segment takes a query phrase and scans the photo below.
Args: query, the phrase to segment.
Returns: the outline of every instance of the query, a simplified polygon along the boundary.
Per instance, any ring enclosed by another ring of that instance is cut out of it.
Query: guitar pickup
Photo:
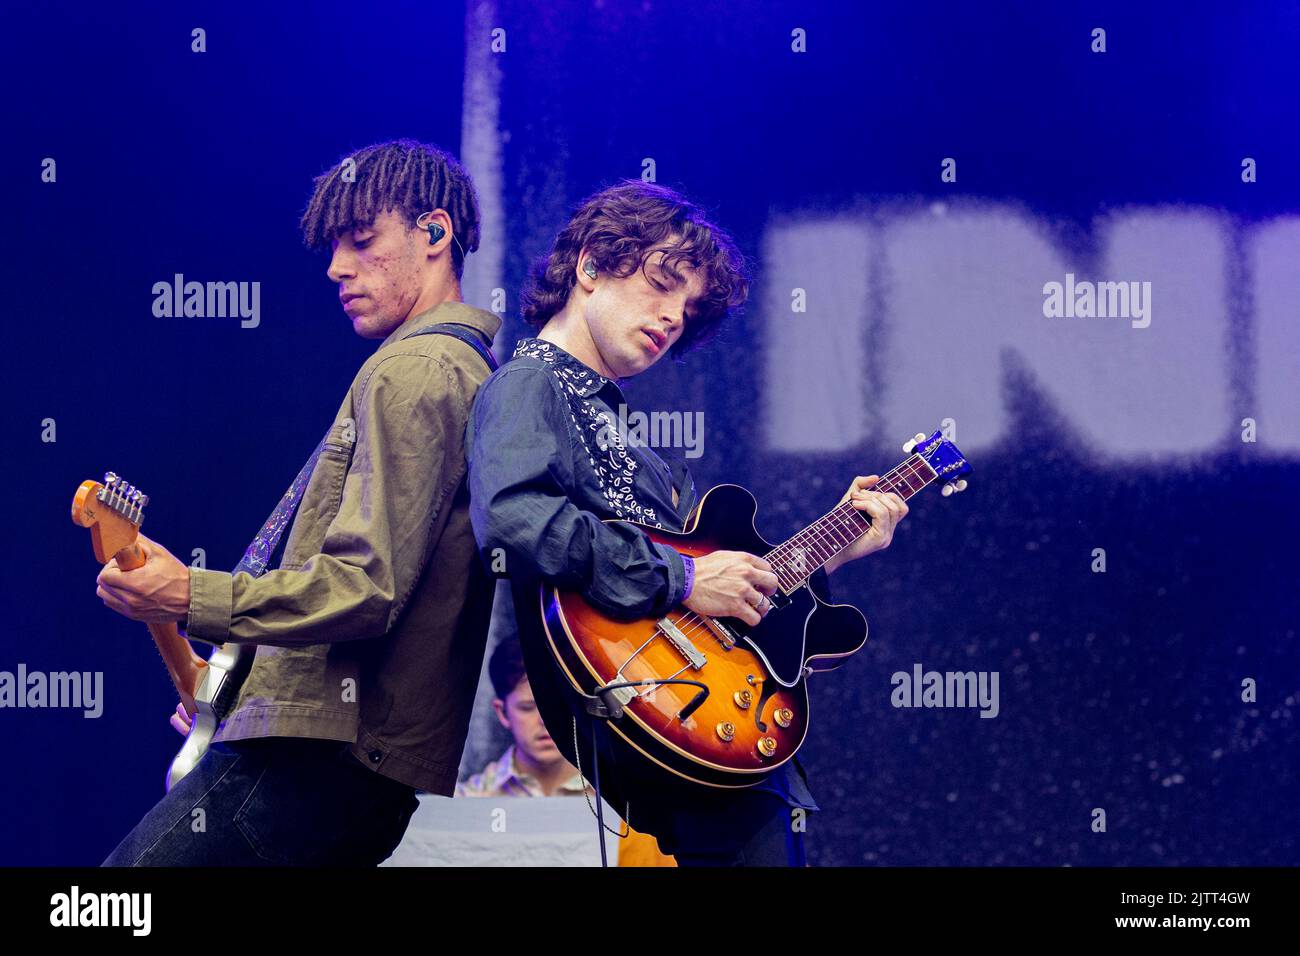
[[[706,662],[705,656],[701,653],[672,620],[665,616],[656,623],[669,641],[690,665],[694,670],[700,670]]]

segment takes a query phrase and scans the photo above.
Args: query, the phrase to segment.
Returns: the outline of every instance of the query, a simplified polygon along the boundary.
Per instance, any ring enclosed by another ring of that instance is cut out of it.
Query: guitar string
[[[791,552],[799,552],[797,557],[801,562],[807,552],[811,551],[814,557],[821,557],[820,550],[831,551],[819,564],[823,564],[835,553],[854,541],[870,528],[869,518],[864,520],[858,511],[847,502],[838,506],[826,515],[799,532],[764,556],[765,560],[783,570],[789,570],[785,564]],[[867,525],[855,534],[847,533],[836,525],[848,526],[851,515],[857,523],[867,520]],[[882,479],[876,487],[886,492],[896,491],[891,482]],[[848,540],[839,540],[842,534]]]
[[[898,492],[898,488],[893,486],[906,475],[911,478],[919,479],[921,483],[916,489],[912,489],[910,480],[906,484],[907,494],[901,496],[907,498],[919,491],[930,481],[918,467],[924,461],[918,456],[913,456],[905,462],[882,477],[875,486],[877,490]],[[780,545],[763,557],[771,563],[784,560],[784,552],[793,549],[800,537],[810,532],[827,536],[819,527],[829,518],[835,516],[847,517],[850,513],[861,514],[848,502],[843,502],[830,512]],[[839,542],[832,536],[829,540],[840,548],[854,540],[868,529],[865,529],[848,542]],[[842,515],[836,514],[842,511]]]
[[[786,565],[789,552],[800,549],[805,553],[811,549],[815,557],[821,558],[818,568],[839,551],[853,542],[870,528],[870,519],[865,518],[850,502],[845,502],[764,556],[770,563],[779,565],[788,573],[790,569]],[[928,481],[924,474],[916,470],[916,463],[909,462],[888,474],[877,483],[876,488],[883,491],[898,493],[905,499],[924,488]],[[787,592],[799,586],[810,576],[811,572],[786,585],[783,581],[782,586]],[[855,533],[843,529],[852,528],[850,517],[860,529]],[[913,489],[911,479],[915,479],[920,483]],[[821,557],[821,550],[830,550],[826,557]]]
[[[859,511],[847,501],[840,504],[814,523],[768,553],[764,558],[777,569],[778,582],[780,586],[780,571],[784,565],[784,551],[789,550],[800,536],[810,531],[823,535],[822,546],[829,542],[832,546],[831,552],[821,564],[871,529],[870,519],[866,519],[866,526],[861,533],[841,542],[829,531],[820,531],[819,526],[832,516],[846,518],[851,514],[863,520]],[[911,458],[879,479],[874,489],[890,493],[899,493],[898,482],[903,481],[904,493],[899,495],[905,500],[921,490],[937,477],[937,473],[931,468],[931,475],[927,477],[917,469],[917,464],[924,460],[914,455],[915,461]],[[710,628],[708,619],[688,609],[673,622],[685,638],[698,634],[702,629],[715,638],[726,650],[735,645],[726,641]],[[668,637],[667,632],[657,623],[654,632],[618,669],[613,683],[628,679],[625,670],[657,637]],[[652,693],[660,689],[660,685],[652,684],[647,690],[635,692],[636,700],[644,700]],[[690,665],[689,660],[671,676],[676,677],[687,670]],[[788,589],[787,593],[802,584],[812,574],[809,574]],[[611,829],[606,825],[605,830],[621,837],[626,835]],[[916,488],[911,488],[911,478],[919,479],[920,483]],[[575,755],[577,752],[576,718],[574,724]],[[625,811],[625,824],[630,812],[629,806]],[[638,680],[659,680],[659,677],[643,678]],[[671,613],[667,616],[671,620]]]
[[[925,461],[915,455],[880,478],[874,488],[887,492],[898,493],[897,482],[905,480],[904,489],[906,493],[901,495],[905,499],[917,493],[937,477],[933,469],[928,477],[917,467]],[[713,631],[705,617],[688,610],[672,622],[686,638],[698,634],[702,630],[714,637],[726,650],[735,645],[729,642]],[[803,532],[794,536],[764,556],[770,563],[783,563],[783,555],[772,560],[774,556],[786,549],[802,534],[822,523],[828,518],[843,511],[842,517],[862,514],[849,502],[843,502]],[[621,676],[628,665],[657,637],[667,637],[667,632],[657,625],[654,634],[624,661],[616,673]],[[867,526],[857,535],[841,543],[827,532],[822,532],[834,549],[822,563],[839,550],[856,540],[870,528],[869,518]],[[808,575],[786,589],[791,592],[807,579]],[[903,477],[920,480],[918,487],[912,489],[910,481]],[[639,699],[647,696],[647,692],[640,692],[636,695]],[[681,674],[689,663],[676,673]],[[651,680],[660,678],[640,678]]]
[[[717,636],[709,626],[707,619],[692,611],[688,611],[674,622],[686,637],[698,634],[701,630],[705,630],[727,649],[734,645]],[[881,478],[876,487],[880,488],[888,483],[891,487],[885,488],[886,492],[896,491],[895,484],[900,476],[895,473],[909,472],[917,466],[910,458],[908,461],[894,469]],[[848,502],[843,502],[816,523],[823,521],[828,517],[842,511],[846,518],[850,512],[856,516],[861,513]],[[922,482],[916,489],[912,489],[910,483],[905,486],[908,492],[905,497],[909,497],[924,488],[934,477],[927,478],[923,473],[918,472],[910,476],[918,479]],[[868,519],[868,524],[860,534],[845,542],[835,542],[835,538],[829,539],[838,545],[835,550],[840,550],[869,530],[870,524]],[[773,564],[772,556],[787,546],[789,540],[763,557]],[[802,584],[811,574],[794,583],[786,590],[790,592]],[[918,462],[923,460],[917,456],[913,456]],[[655,629],[660,633],[664,633],[660,627]],[[686,628],[681,627],[683,622],[687,624]],[[777,558],[778,563],[783,559]],[[780,580],[780,572],[777,579]]]

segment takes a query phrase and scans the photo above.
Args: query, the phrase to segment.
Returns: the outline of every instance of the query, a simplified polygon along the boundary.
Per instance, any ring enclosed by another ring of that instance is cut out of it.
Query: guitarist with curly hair
[[[619,384],[645,371],[671,350],[679,353],[706,342],[748,293],[743,261],[732,240],[682,196],[662,186],[628,180],[584,201],[537,269],[524,300],[524,318],[539,331],[519,342],[512,359],[486,381],[476,398],[468,435],[472,524],[483,559],[509,577],[530,684],[549,734],[590,781],[598,768],[602,794],[636,829],[650,833],[682,865],[803,865],[803,827],[793,823],[817,807],[796,759],[782,765],[756,786],[720,790],[681,782],[628,752],[612,733],[593,733],[592,718],[549,648],[538,610],[539,584],[564,585],[613,617],[653,619],[682,604],[700,615],[726,616],[757,626],[772,608],[779,579],[765,559],[744,551],[717,550],[694,558],[653,539],[630,522],[678,531],[697,503],[696,489],[681,459],[668,463],[646,445],[611,440],[609,427],[626,403]],[[857,477],[842,500],[871,518],[871,529],[816,571],[811,581],[825,594],[826,576],[844,563],[888,546],[907,506],[897,494],[871,491],[877,477]]]

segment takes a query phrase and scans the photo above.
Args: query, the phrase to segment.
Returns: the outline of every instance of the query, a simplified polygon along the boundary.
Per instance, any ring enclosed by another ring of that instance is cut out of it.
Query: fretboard
[[[870,518],[846,501],[763,556],[772,566],[778,577],[782,591],[788,593],[799,586],[833,557],[868,531],[871,526]],[[938,476],[920,455],[914,454],[897,467],[881,477],[872,490],[895,493],[905,500],[924,488]]]

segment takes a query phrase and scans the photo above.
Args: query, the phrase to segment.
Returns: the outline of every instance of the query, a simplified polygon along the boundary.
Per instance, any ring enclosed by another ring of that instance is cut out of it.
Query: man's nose
[[[326,274],[334,282],[339,283],[354,275],[354,270],[350,256],[344,254],[340,248],[334,252]]]

